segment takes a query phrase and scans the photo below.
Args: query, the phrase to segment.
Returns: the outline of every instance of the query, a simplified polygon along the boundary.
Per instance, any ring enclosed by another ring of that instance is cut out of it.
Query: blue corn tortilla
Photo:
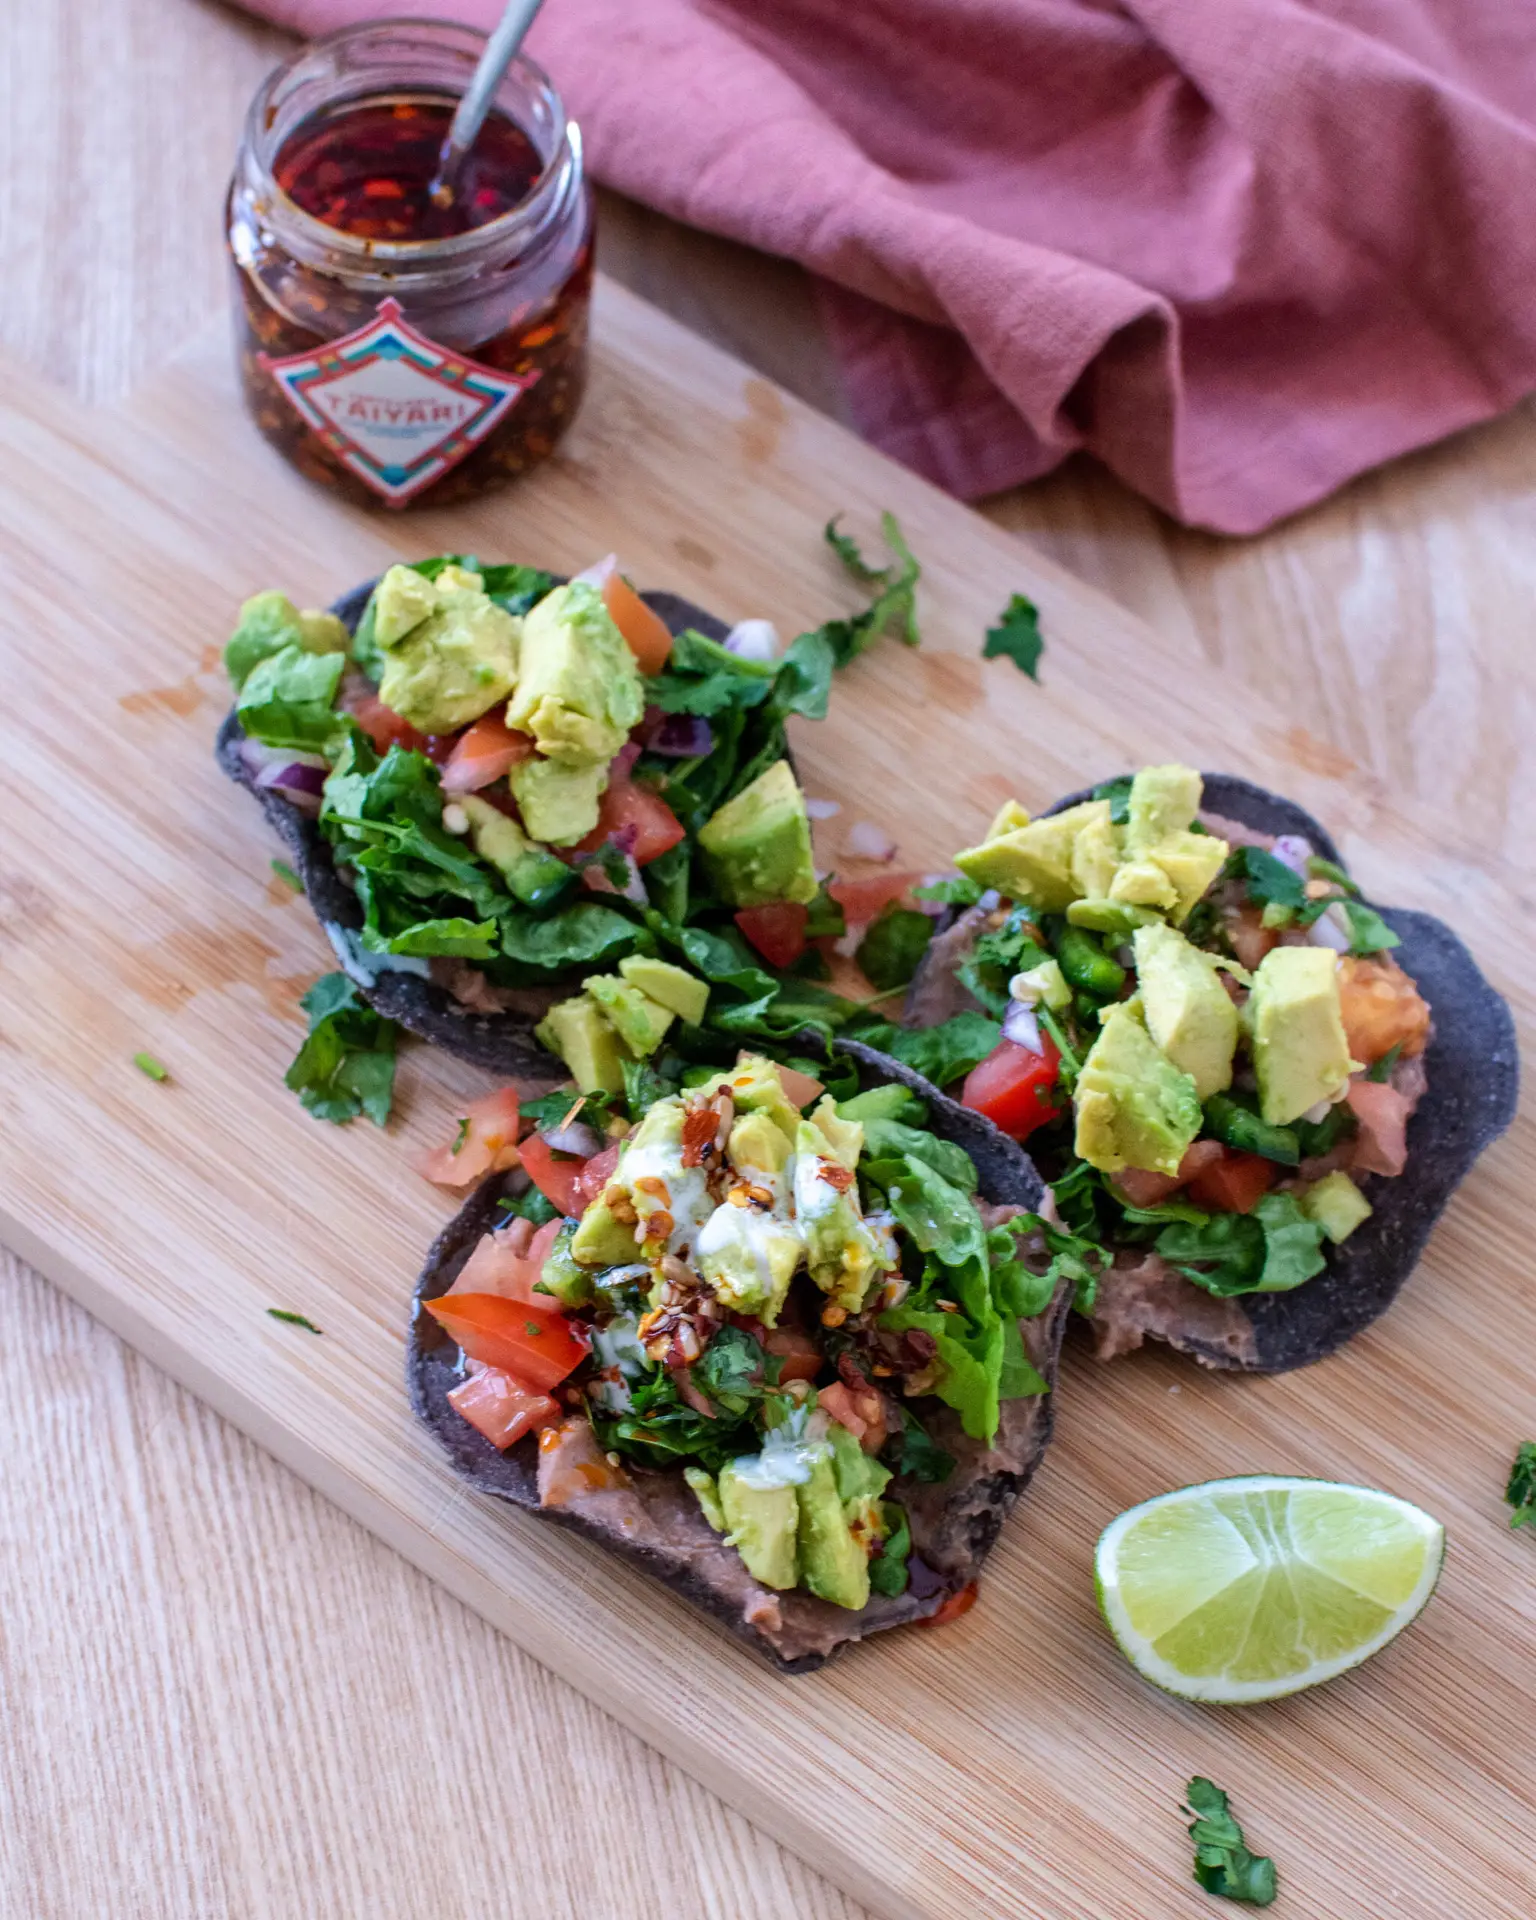
[[[255,796],[269,822],[283,842],[318,920],[336,949],[339,963],[374,1009],[422,1039],[499,1076],[516,1079],[525,1091],[545,1090],[566,1078],[566,1068],[535,1040],[533,1030],[539,1015],[521,1012],[486,1014],[467,1009],[445,988],[419,973],[374,967],[348,936],[362,926],[363,914],[355,893],[338,872],[332,848],[315,821],[275,791],[257,788],[239,752],[245,734],[232,708],[219,729],[214,753],[223,772]],[[677,594],[648,591],[641,596],[675,635],[690,627],[721,641],[730,630],[725,623]],[[369,580],[337,600],[330,609],[354,633],[377,581]]]
[[[882,1631],[929,1617],[973,1580],[1040,1462],[1051,1436],[1058,1362],[1070,1306],[1070,1289],[1064,1285],[1041,1316],[1021,1323],[1027,1355],[1054,1391],[1042,1396],[1003,1402],[1000,1427],[991,1448],[966,1436],[953,1412],[932,1396],[913,1398],[911,1409],[957,1464],[947,1481],[925,1485],[906,1475],[892,1481],[886,1497],[905,1505],[913,1537],[912,1584],[900,1597],[874,1596],[862,1611],[839,1608],[798,1589],[768,1596],[708,1525],[679,1469],[653,1470],[625,1463],[643,1512],[639,1526],[620,1527],[611,1513],[540,1507],[537,1488],[538,1444],[532,1435],[501,1452],[455,1411],[446,1396],[460,1381],[457,1346],[420,1303],[446,1293],[480,1239],[503,1217],[498,1203],[526,1178],[517,1172],[490,1176],[433,1243],[419,1277],[407,1346],[406,1375],[411,1404],[460,1477],[475,1490],[585,1535],[699,1607],[783,1673],[812,1672],[845,1647]],[[1022,1149],[992,1128],[993,1140],[978,1133],[979,1119],[885,1056],[851,1043],[844,1050],[858,1062],[862,1087],[900,1080],[928,1100],[930,1129],[971,1153],[980,1177],[979,1198],[1033,1213],[1045,1196],[1040,1178]],[[778,1621],[745,1618],[741,1600],[748,1593],[777,1602]]]
[[[1428,1087],[1408,1125],[1408,1163],[1400,1177],[1360,1176],[1373,1215],[1340,1246],[1330,1247],[1325,1271],[1289,1293],[1243,1295],[1220,1301],[1174,1272],[1157,1282],[1154,1321],[1141,1331],[1216,1368],[1271,1373],[1307,1365],[1334,1352],[1387,1311],[1418,1262],[1435,1222],[1478,1157],[1507,1128],[1515,1112],[1519,1079],[1518,1053],[1511,1011],[1451,927],[1429,914],[1372,905],[1402,942],[1392,955],[1414,979],[1434,1016],[1433,1038],[1423,1057]],[[1343,865],[1331,835],[1299,805],[1236,776],[1206,773],[1201,811],[1270,835],[1303,835],[1322,857]],[[953,976],[985,922],[985,915],[972,908],[940,931],[908,996],[906,1024],[926,1026],[974,1003]],[[1101,1284],[1098,1323],[1103,1332],[1117,1282],[1119,1272]],[[1066,795],[1048,811],[1056,813],[1091,797],[1093,788]],[[1122,1263],[1145,1250],[1126,1249]]]

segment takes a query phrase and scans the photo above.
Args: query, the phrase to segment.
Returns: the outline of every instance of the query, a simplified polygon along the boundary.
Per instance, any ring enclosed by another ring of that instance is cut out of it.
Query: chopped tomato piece
[[[961,1617],[973,1607],[978,1596],[978,1583],[973,1581],[969,1585],[950,1595],[933,1615],[912,1624],[931,1628],[945,1625]]]
[[[1273,1184],[1277,1171],[1275,1163],[1258,1155],[1234,1150],[1213,1142],[1199,1144],[1217,1146],[1219,1158],[1201,1168],[1187,1183],[1184,1191],[1194,1205],[1209,1212],[1250,1213]]]
[[[813,1380],[822,1369],[823,1358],[814,1341],[806,1333],[780,1326],[768,1332],[764,1344],[767,1352],[780,1360],[779,1383],[783,1384],[796,1380]]]
[[[672,651],[673,636],[660,616],[653,611],[615,568],[609,571],[602,588],[602,596],[609,612],[635,657],[643,674],[653,676],[661,672]]]
[[[450,1294],[423,1303],[466,1354],[490,1367],[501,1368],[542,1392],[563,1380],[585,1358],[588,1350],[586,1335],[554,1305],[510,1300],[496,1294]]]
[[[607,1184],[618,1163],[619,1143],[615,1144],[589,1159],[558,1153],[536,1132],[523,1141],[520,1150],[522,1164],[536,1187],[563,1215],[577,1217]]]
[[[1006,1038],[967,1076],[961,1096],[962,1104],[985,1115],[1014,1139],[1023,1139],[1060,1110],[1050,1097],[1059,1077],[1060,1052],[1048,1035],[1042,1034],[1043,1053],[1038,1053]]]
[[[448,1293],[493,1293],[512,1300],[546,1302],[550,1296],[534,1293],[562,1221],[549,1221],[535,1231],[529,1221],[514,1218],[508,1225],[485,1235],[477,1244]]]
[[[796,1106],[803,1109],[819,1098],[825,1089],[824,1083],[807,1074],[783,1064],[778,1064],[778,1075],[787,1098]]]
[[[396,744],[405,750],[429,752],[429,739],[383,703],[371,688],[364,688],[348,696],[343,704],[367,735],[379,753],[384,754]]]
[[[574,852],[594,853],[611,840],[623,835],[625,829],[634,828],[634,842],[629,851],[638,866],[644,867],[684,839],[686,829],[665,802],[650,789],[625,779],[614,779],[601,797],[598,826],[574,848]]]
[[[807,944],[806,935],[808,908],[803,904],[784,901],[770,903],[738,911],[734,916],[735,922],[745,937],[772,966],[781,969],[788,968],[803,955]]]
[[[418,1161],[418,1169],[435,1184],[459,1189],[481,1179],[487,1173],[515,1167],[519,1160],[517,1141],[519,1113],[518,1095],[514,1088],[504,1088],[468,1106],[459,1116],[454,1139],[428,1153]]]
[[[1238,961],[1247,969],[1256,970],[1268,952],[1278,944],[1279,936],[1276,930],[1262,926],[1262,909],[1248,902],[1223,909],[1223,925]]]
[[[502,1369],[484,1366],[471,1360],[469,1376],[446,1396],[455,1409],[493,1445],[503,1450],[511,1446],[527,1432],[554,1424],[561,1416],[556,1400],[527,1386],[513,1374]]]
[[[817,1407],[852,1433],[865,1452],[877,1454],[888,1436],[883,1397],[872,1389],[857,1390],[839,1381],[817,1391]]]
[[[1351,1056],[1363,1065],[1372,1065],[1397,1046],[1409,1057],[1422,1052],[1428,1039],[1431,1015],[1411,976],[1391,958],[1382,955],[1365,957],[1346,955],[1339,961],[1338,974],[1343,1021]]]
[[[1204,1170],[1218,1163],[1226,1150],[1219,1141],[1201,1140],[1193,1143],[1183,1156],[1177,1175],[1168,1175],[1143,1169],[1123,1168],[1112,1176],[1114,1185],[1129,1204],[1139,1208],[1150,1208],[1161,1204]]]
[[[888,906],[901,899],[921,877],[917,872],[889,872],[858,879],[836,877],[828,883],[827,891],[843,908],[846,921],[850,927],[860,926],[872,921]]]
[[[475,792],[503,777],[512,765],[530,756],[535,749],[529,735],[513,730],[506,725],[503,708],[498,706],[468,727],[457,738],[443,769],[441,783],[443,792],[450,795]]]
[[[1407,1155],[1406,1130],[1410,1106],[1405,1095],[1388,1083],[1356,1078],[1350,1082],[1347,1098],[1359,1126],[1353,1164],[1353,1170],[1396,1176],[1403,1171]]]

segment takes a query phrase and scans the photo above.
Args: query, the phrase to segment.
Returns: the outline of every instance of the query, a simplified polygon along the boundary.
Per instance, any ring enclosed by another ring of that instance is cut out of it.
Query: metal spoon
[[[457,108],[440,151],[437,170],[428,192],[434,205],[442,209],[452,205],[458,173],[464,158],[479,134],[499,86],[541,7],[542,0],[509,0],[503,16],[489,38],[469,84]]]

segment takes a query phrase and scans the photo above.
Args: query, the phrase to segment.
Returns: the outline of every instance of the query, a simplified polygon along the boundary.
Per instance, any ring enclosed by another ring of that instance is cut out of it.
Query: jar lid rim
[[[268,74],[257,89],[247,114],[245,144],[259,158],[271,191],[298,232],[333,255],[349,256],[361,266],[402,268],[434,266],[502,244],[536,221],[559,190],[572,162],[580,170],[582,149],[579,126],[567,115],[562,97],[544,68],[523,51],[514,58],[507,73],[529,78],[549,106],[555,137],[550,154],[523,199],[488,222],[442,238],[385,241],[355,235],[321,221],[298,204],[279,185],[270,163],[270,134],[277,121],[271,105],[277,89],[303,63],[349,42],[400,35],[413,30],[463,45],[466,52],[483,45],[489,36],[479,29],[463,23],[419,16],[403,16],[354,23],[310,40]],[[365,86],[354,98],[361,103],[371,96]]]

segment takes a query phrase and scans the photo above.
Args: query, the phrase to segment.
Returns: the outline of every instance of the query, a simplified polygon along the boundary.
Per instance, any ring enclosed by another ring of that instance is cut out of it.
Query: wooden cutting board
[[[1455,919],[1531,1032],[1530,907],[1514,880],[1524,836],[1471,846],[1427,795],[1392,796],[1220,675],[1172,657],[1132,618],[634,299],[604,287],[593,394],[566,450],[522,489],[455,514],[366,517],[310,489],[267,451],[240,414],[223,339],[206,340],[118,415],[85,411],[13,374],[0,412],[4,667],[0,714],[0,1237],[415,1562],[873,1908],[890,1916],[1135,1920],[1215,1911],[1193,1884],[1177,1803],[1192,1772],[1231,1790],[1255,1845],[1280,1861],[1284,1915],[1529,1916],[1536,1870],[1528,1840],[1536,1542],[1508,1531],[1499,1492],[1516,1440],[1536,1433],[1528,1115],[1467,1182],[1396,1312],[1339,1358],[1281,1380],[1231,1380],[1155,1355],[1102,1369],[1074,1350],[1061,1380],[1057,1445],[994,1555],[979,1607],[946,1631],[889,1636],[815,1677],[776,1679],[677,1603],[578,1541],[468,1495],[411,1425],[400,1380],[406,1302],[420,1253],[450,1208],[407,1164],[482,1080],[415,1047],[401,1064],[399,1116],[387,1132],[315,1124],[280,1083],[300,1030],[296,997],[331,958],[305,906],[270,877],[271,844],[250,801],[217,776],[209,745],[226,701],[216,655],[240,597],[270,583],[319,604],[401,555],[452,547],[572,569],[613,548],[641,584],[674,586],[729,618],[766,613],[792,632],[852,603],[820,541],[820,523],[841,508],[861,534],[892,506],[926,564],[922,652],[886,645],[841,679],[831,720],[796,737],[808,790],[843,803],[824,850],[861,817],[887,824],[911,865],[937,865],[1013,793],[1029,804],[1146,760],[1179,757],[1284,787],[1331,824],[1372,893]],[[1109,1644],[1094,1607],[1090,1552],[1099,1529],[1125,1505],[1179,1483],[1256,1469],[1379,1483],[1440,1515],[1452,1542],[1442,1589],[1420,1625],[1362,1673],[1277,1707],[1223,1713],[1180,1705],[1145,1688]],[[1015,589],[1040,602],[1047,638],[1041,686],[980,653],[980,635]],[[273,1304],[310,1315],[323,1339],[268,1319]],[[171,1068],[159,1086],[130,1064],[142,1048]],[[591,1845],[624,1845],[621,1818]]]

